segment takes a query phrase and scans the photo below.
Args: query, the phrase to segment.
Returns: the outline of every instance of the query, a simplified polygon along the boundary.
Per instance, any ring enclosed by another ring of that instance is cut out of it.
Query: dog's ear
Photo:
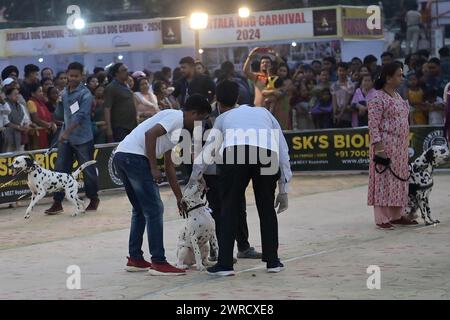
[[[25,159],[27,167],[31,168],[34,167],[34,163],[35,163],[33,158],[29,156],[27,157],[25,157]]]
[[[435,157],[433,148],[431,148],[426,152],[425,157],[427,163],[432,164],[434,163]]]

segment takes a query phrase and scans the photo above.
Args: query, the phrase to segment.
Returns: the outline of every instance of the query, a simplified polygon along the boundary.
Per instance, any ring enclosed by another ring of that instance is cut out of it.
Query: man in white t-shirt
[[[212,160],[212,155],[219,163],[219,178],[222,207],[220,216],[219,249],[218,263],[213,267],[207,269],[210,275],[227,276],[234,275],[233,262],[233,253],[235,240],[240,221],[239,215],[242,214],[242,200],[250,180],[252,181],[261,228],[262,248],[262,260],[267,263],[267,272],[272,273],[280,272],[284,267],[278,256],[278,227],[277,214],[287,210],[288,204],[287,185],[292,177],[290,166],[288,145],[278,122],[267,109],[260,107],[241,106],[234,108],[238,100],[239,88],[227,79],[216,87],[216,96],[221,114],[216,120],[202,153],[196,157],[191,177],[191,181],[199,180]],[[275,199],[277,181],[279,185],[279,196]]]
[[[163,180],[163,176],[157,165],[157,157],[164,155],[165,171],[167,178],[176,198],[181,213],[183,211],[181,190],[178,184],[175,168],[171,154],[173,148],[178,144],[183,129],[193,130],[194,122],[205,120],[211,112],[211,106],[205,98],[199,95],[192,95],[187,101],[183,110],[164,110],[142,123],[135,129],[119,144],[114,157],[114,165],[125,187],[129,200],[133,206],[129,245],[129,256],[126,271],[148,271],[153,275],[184,275],[185,271],[171,266],[166,260],[163,242],[163,204],[160,197],[158,185]],[[146,227],[152,263],[145,261],[143,255],[142,247],[144,231]]]

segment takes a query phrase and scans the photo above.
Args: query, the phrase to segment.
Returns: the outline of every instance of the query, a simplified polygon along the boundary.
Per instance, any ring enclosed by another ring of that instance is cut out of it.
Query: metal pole
[[[195,30],[195,54],[196,60],[201,60],[201,56],[199,52],[200,48],[200,32],[199,30]]]

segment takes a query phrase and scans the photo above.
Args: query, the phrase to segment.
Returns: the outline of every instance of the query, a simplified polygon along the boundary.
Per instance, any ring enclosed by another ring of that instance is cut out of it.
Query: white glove
[[[279,214],[287,210],[288,208],[288,194],[286,193],[279,193],[276,199],[275,204],[275,209],[279,208],[278,209],[277,214]]]

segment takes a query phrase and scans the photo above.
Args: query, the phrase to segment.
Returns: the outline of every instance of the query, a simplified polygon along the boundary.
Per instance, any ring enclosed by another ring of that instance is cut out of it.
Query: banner
[[[355,129],[334,129],[315,131],[284,132],[290,151],[291,166],[293,171],[367,171],[369,167],[369,150],[370,142],[368,128],[359,128]],[[19,197],[30,194],[25,173],[20,175],[18,180],[7,186],[1,187],[3,185],[14,179],[12,175],[12,170],[8,168],[19,154],[0,155],[0,202],[1,203],[16,202]],[[97,145],[93,158],[97,161],[99,177],[99,190],[105,190],[124,187],[113,166],[113,154],[117,144]],[[409,148],[410,160],[413,161],[432,146],[442,143],[443,127],[423,126],[411,127],[409,139]],[[54,170],[57,156],[57,151],[45,156],[45,150],[31,153],[38,164],[47,169]],[[177,175],[179,180],[183,180],[186,174],[177,167]],[[159,158],[158,163],[159,169],[164,170],[164,158]],[[79,181],[82,192],[83,188],[83,174],[80,174]],[[440,169],[450,169],[450,163],[440,167]],[[80,166],[75,162],[73,168]]]
[[[83,31],[70,30],[65,26],[60,26],[18,29],[8,29],[0,31],[0,57],[31,56],[39,56],[84,53],[105,53],[133,51],[142,51],[155,49],[179,47],[190,48],[194,47],[194,32],[190,28],[190,17],[161,18],[97,23],[88,24]],[[216,15],[209,15],[208,27],[204,30],[200,30],[200,43],[202,47],[226,46],[261,42],[284,41],[290,42],[294,41],[301,42],[305,40],[330,39],[340,40],[343,35],[341,30],[345,30],[344,37],[362,39],[384,38],[380,31],[371,31],[367,29],[366,22],[369,16],[366,12],[366,7],[354,7],[334,6],[332,7],[307,8],[258,12],[252,12],[248,18],[240,18],[238,14]]]
[[[369,167],[369,152],[370,142],[369,133],[367,128],[360,128],[356,129],[335,129],[316,131],[292,132],[286,132],[285,136],[290,149],[290,155],[292,170],[297,171],[367,171]],[[410,160],[413,161],[425,151],[435,144],[439,144],[443,136],[443,127],[418,126],[410,128],[410,149],[409,147]],[[440,167],[450,169],[450,164]]]
[[[367,27],[367,22],[371,14],[367,13],[367,9],[359,7],[342,7],[342,35],[344,39],[384,39],[383,30],[382,18],[381,21],[381,28],[377,29],[371,30]]]
[[[14,158],[22,154],[6,154],[0,155],[0,203],[11,203],[17,201],[21,196],[25,197],[31,194],[27,182],[27,175],[23,172],[13,183],[3,187],[2,186],[14,179],[12,170],[8,168],[12,165]],[[124,187],[113,165],[113,157],[117,144],[110,144],[106,145],[97,145],[94,154],[94,158],[97,162],[96,166],[98,170],[99,178],[98,177],[99,186],[99,190],[109,190]],[[46,149],[41,151],[31,152],[30,153],[38,164],[44,168],[54,171],[57,157],[57,151],[51,153],[46,155]],[[78,178],[80,187],[79,191],[84,191],[84,177],[82,172]],[[158,168],[164,172],[164,159],[162,157],[158,159]],[[177,167],[177,175],[179,180],[183,179],[183,173]],[[80,166],[75,161],[73,166],[74,170]]]
[[[38,55],[42,56],[56,54],[85,53],[105,53],[123,51],[138,51],[152,49],[157,49],[162,47],[161,25],[161,19],[150,19],[148,20],[134,20],[115,22],[94,23],[90,24],[82,31],[74,30],[70,30],[65,26],[3,30],[2,42],[4,42],[0,49],[1,56],[34,56]]]

